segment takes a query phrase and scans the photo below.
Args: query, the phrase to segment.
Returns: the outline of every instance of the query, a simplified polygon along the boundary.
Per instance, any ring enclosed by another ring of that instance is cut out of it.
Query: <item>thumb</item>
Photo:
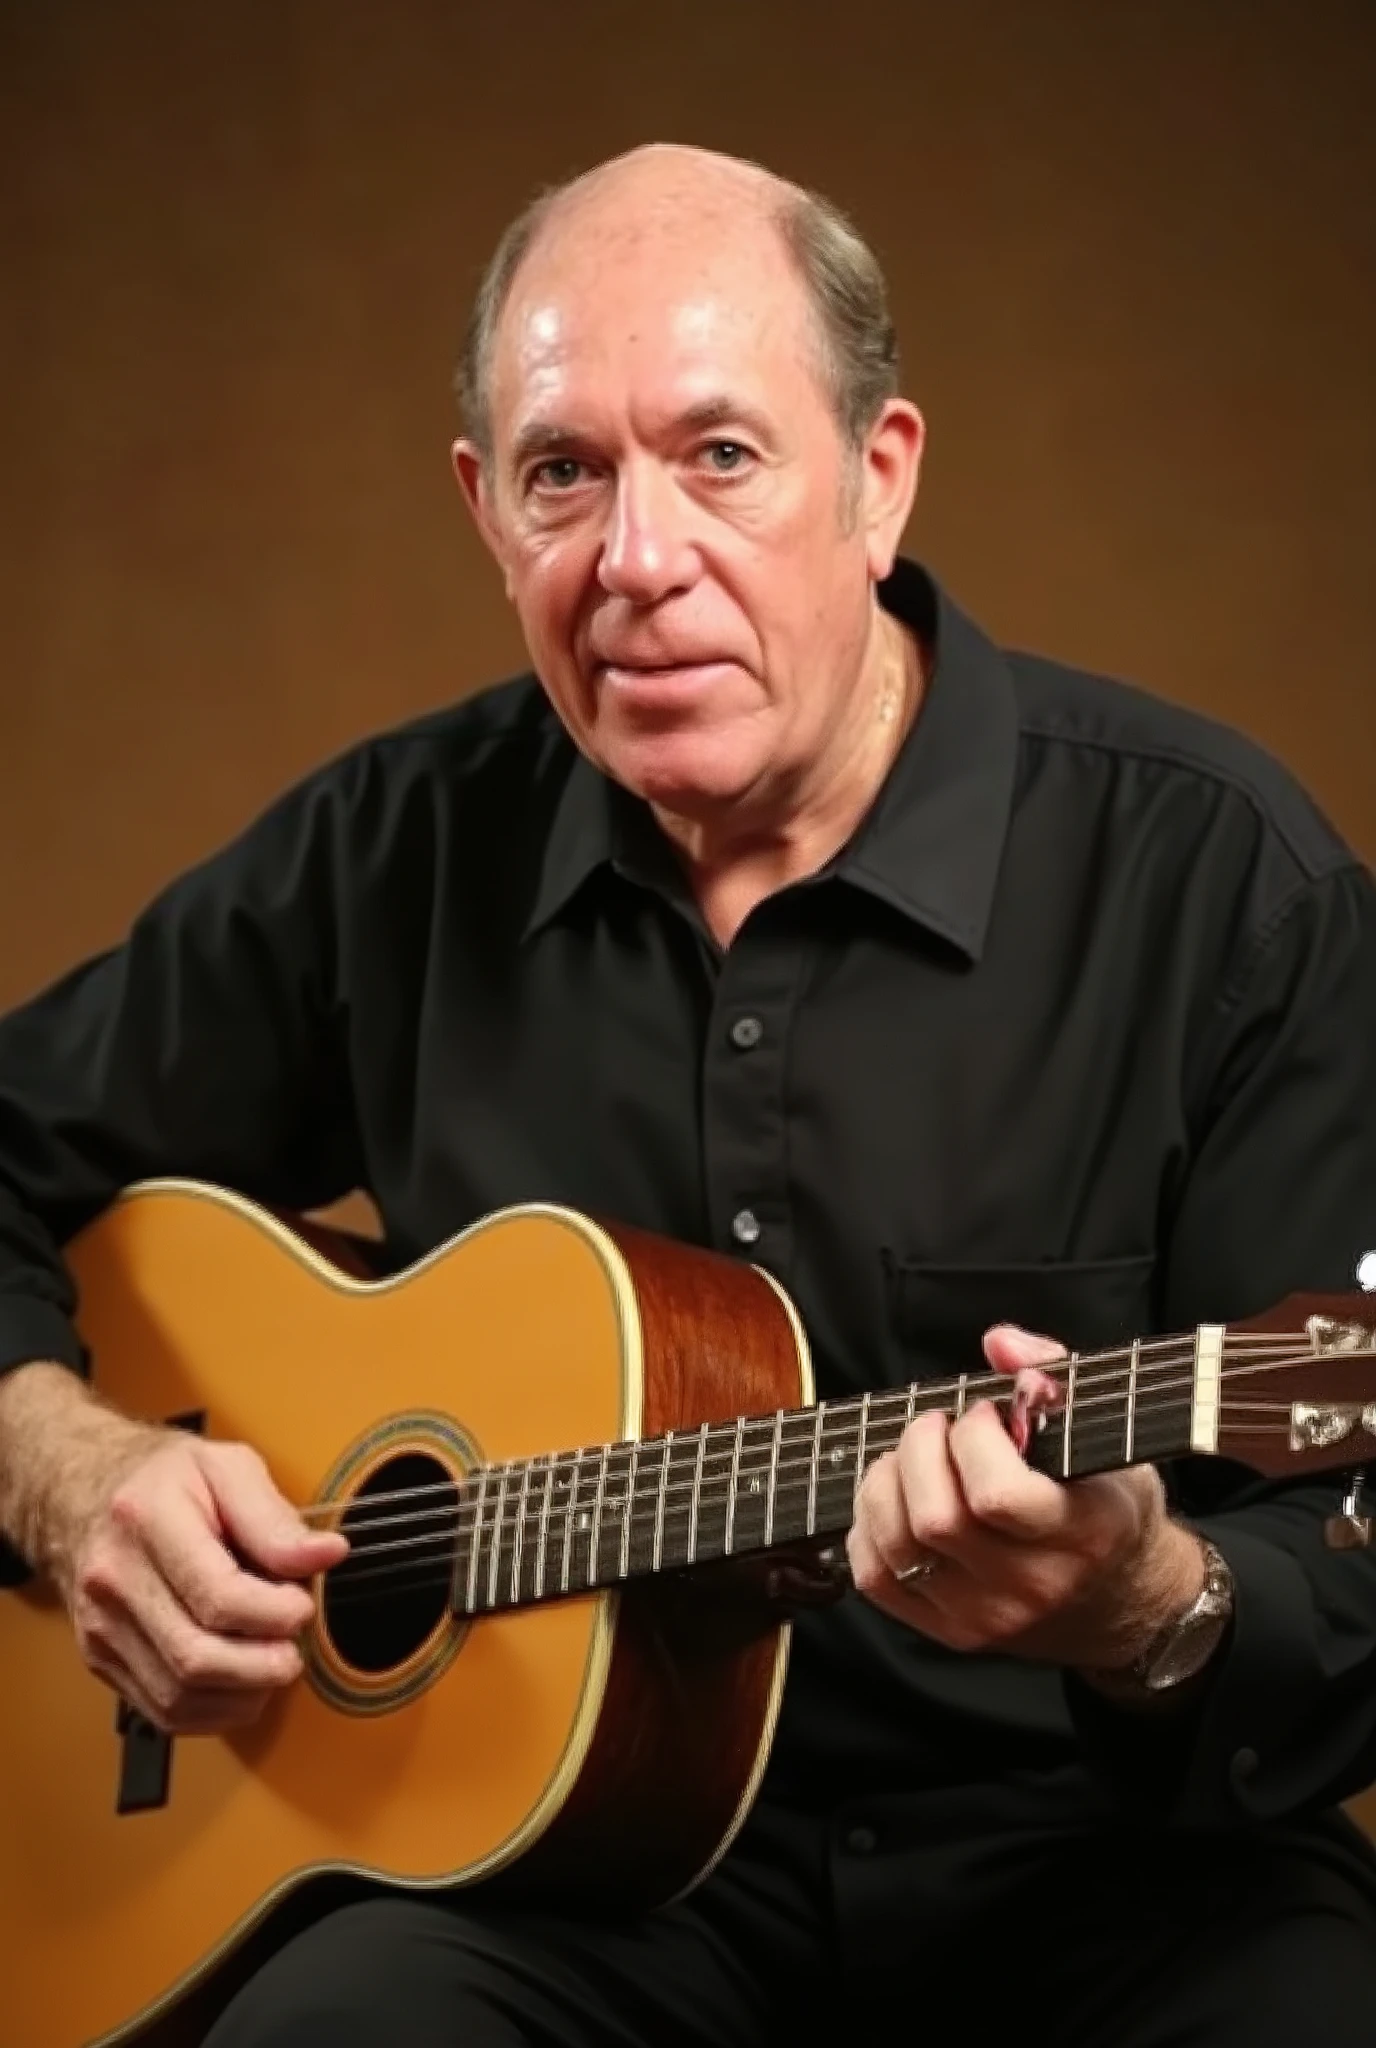
[[[339,1563],[348,1552],[348,1541],[337,1531],[312,1528],[275,1486],[260,1456],[240,1444],[205,1446],[207,1474],[224,1533],[243,1558],[275,1577],[302,1580]]]

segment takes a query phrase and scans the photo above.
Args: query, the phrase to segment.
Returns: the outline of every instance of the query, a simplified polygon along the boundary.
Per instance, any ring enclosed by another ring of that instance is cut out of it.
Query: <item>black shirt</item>
[[[361,1185],[377,1199],[393,1259],[407,1262],[499,1205],[550,1199],[763,1262],[800,1305],[824,1396],[975,1365],[981,1329],[1009,1317],[1084,1347],[1254,1312],[1300,1286],[1343,1287],[1376,1237],[1376,897],[1370,877],[1283,771],[1243,738],[1133,690],[993,647],[916,566],[900,563],[883,601],[935,646],[936,669],[919,717],[877,801],[850,843],[822,872],[760,904],[724,953],[714,944],[648,811],[580,758],[530,676],[358,747],[283,799],[232,847],[168,889],[114,950],[0,1024],[0,1363],[78,1356],[59,1245],[128,1182],[167,1172],[225,1182],[271,1205],[316,1206]],[[801,1621],[776,1756],[775,1787],[847,1810],[910,1788],[1032,1775],[1069,1811],[1100,1812],[1169,1753],[1164,1812],[1221,1826],[1337,1796],[1376,1773],[1376,1561],[1323,1552],[1317,1534],[1337,1481],[1283,1491],[1197,1460],[1171,1473],[1177,1499],[1229,1556],[1239,1584],[1235,1636],[1183,1746],[1041,1666],[945,1653],[855,1599]]]

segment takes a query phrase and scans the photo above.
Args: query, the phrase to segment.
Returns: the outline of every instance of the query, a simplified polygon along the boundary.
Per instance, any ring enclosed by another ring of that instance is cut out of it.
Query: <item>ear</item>
[[[896,398],[887,401],[867,438],[862,454],[861,519],[865,530],[867,563],[872,580],[881,581],[890,573],[916,494],[925,439],[925,425],[920,411],[907,400]]]
[[[461,438],[453,443],[451,453],[453,471],[481,537],[502,570],[508,598],[511,594],[511,582],[504,536],[495,511],[489,473],[481,453],[474,442]]]

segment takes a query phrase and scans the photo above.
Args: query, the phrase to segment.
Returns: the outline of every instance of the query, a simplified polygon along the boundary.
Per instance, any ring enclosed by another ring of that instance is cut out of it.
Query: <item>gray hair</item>
[[[883,272],[875,256],[846,214],[820,194],[792,186],[774,209],[774,221],[807,291],[820,343],[821,369],[838,427],[849,448],[857,453],[881,409],[898,388],[898,351]],[[505,230],[481,278],[469,318],[453,383],[465,429],[488,466],[494,455],[489,383],[496,330],[517,273],[551,211],[569,184],[542,190]]]

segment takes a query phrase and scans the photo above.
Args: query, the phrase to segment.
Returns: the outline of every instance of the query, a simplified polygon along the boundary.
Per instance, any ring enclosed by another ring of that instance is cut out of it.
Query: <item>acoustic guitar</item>
[[[377,1281],[341,1270],[281,1222],[227,1192],[166,1181],[131,1191],[70,1246],[95,1384],[128,1412],[258,1446],[284,1492],[351,1539],[350,1555],[319,1582],[303,1677],[248,1731],[173,1740],[120,1704],[80,1663],[63,1610],[41,1582],[0,1593],[0,2040],[4,2048],[196,2043],[237,1986],[293,1929],[366,1884],[441,1890],[468,1886],[637,1911],[687,1889],[717,1861],[745,1817],[765,1766],[784,1682],[788,1629],[780,1599],[812,1552],[844,1538],[861,1475],[919,1412],[1010,1398],[1011,1382],[985,1373],[815,1405],[806,1341],[788,1297],[759,1269],[545,1205],[496,1214],[401,1275]],[[1273,1316],[1072,1358],[1055,1369],[1064,1396],[1032,1438],[1031,1461],[1062,1478],[1193,1452],[1224,1455],[1279,1477],[1376,1458],[1376,1303],[1359,1295],[1292,1298]],[[1370,1532],[1352,1493],[1330,1540],[1353,1545]]]

